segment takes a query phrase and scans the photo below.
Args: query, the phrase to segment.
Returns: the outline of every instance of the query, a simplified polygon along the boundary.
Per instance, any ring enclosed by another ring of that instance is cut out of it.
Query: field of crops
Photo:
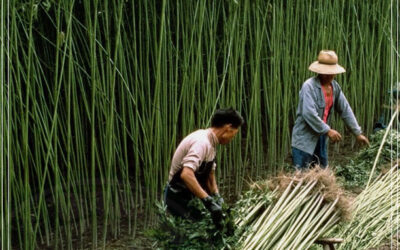
[[[234,107],[244,116],[245,124],[229,146],[217,148],[217,179],[223,195],[233,200],[248,189],[247,180],[259,181],[277,175],[290,161],[290,141],[298,99],[298,93],[304,80],[315,75],[307,69],[322,48],[335,50],[347,73],[336,76],[365,134],[371,136],[374,124],[383,114],[387,123],[393,110],[383,108],[383,104],[390,105],[388,93],[399,79],[399,0],[378,1],[338,0],[327,1],[305,0],[259,0],[183,1],[149,0],[145,1],[71,0],[23,0],[7,1],[3,0],[0,7],[1,38],[0,141],[1,189],[1,249],[54,249],[101,248],[125,234],[135,237],[141,229],[158,225],[159,219],[157,205],[167,179],[172,155],[180,140],[193,130],[209,126],[211,116],[217,108]],[[366,188],[365,174],[369,175],[373,160],[358,163],[351,170],[341,166],[337,168],[345,180],[344,187],[363,183],[362,189]],[[339,116],[334,116],[332,126],[345,136],[350,134]],[[353,150],[354,140],[350,140],[346,149]],[[392,150],[398,150],[398,143],[392,143]],[[393,130],[399,129],[396,121]],[[339,151],[343,143],[336,146]]]

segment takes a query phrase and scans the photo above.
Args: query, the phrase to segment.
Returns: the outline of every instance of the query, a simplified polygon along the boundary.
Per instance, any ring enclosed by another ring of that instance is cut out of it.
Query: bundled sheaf
[[[357,197],[354,204],[355,210],[353,218],[346,226],[341,235],[344,240],[339,249],[368,249],[379,246],[383,242],[390,239],[394,235],[400,231],[400,204],[399,200],[400,190],[400,175],[398,161],[395,165],[381,177],[377,179]]]
[[[335,175],[328,169],[322,169],[318,167],[306,172],[298,172],[292,175],[281,174],[280,176],[268,181],[253,183],[251,192],[253,192],[254,196],[248,195],[241,199],[237,206],[238,216],[236,220],[238,227],[238,231],[241,235],[237,245],[238,248],[247,249],[308,249],[315,241],[315,240],[333,229],[337,222],[348,217],[349,213],[349,203],[342,190],[336,183]],[[251,205],[243,206],[244,200],[246,198]],[[254,189],[263,191],[255,193]]]

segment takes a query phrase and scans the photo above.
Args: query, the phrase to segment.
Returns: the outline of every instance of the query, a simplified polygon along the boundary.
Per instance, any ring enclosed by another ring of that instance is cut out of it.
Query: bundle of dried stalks
[[[286,190],[291,182],[295,185],[301,181],[305,184],[315,181],[317,181],[311,193],[319,192],[324,198],[325,202],[334,202],[338,197],[338,201],[336,204],[336,208],[341,214],[342,219],[347,220],[351,217],[351,202],[345,193],[342,187],[338,185],[334,172],[328,168],[323,169],[318,166],[305,171],[297,171],[294,173],[289,173],[281,172],[278,176],[271,179],[255,182],[250,185],[251,189],[270,190],[276,190],[280,195]]]

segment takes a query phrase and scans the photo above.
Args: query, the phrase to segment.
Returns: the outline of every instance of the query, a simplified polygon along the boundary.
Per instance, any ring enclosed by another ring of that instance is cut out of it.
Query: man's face
[[[319,77],[322,82],[332,82],[332,81],[335,77],[336,75],[335,74],[329,75],[324,74],[320,74]]]
[[[240,128],[235,128],[230,124],[228,124],[223,127],[224,131],[219,139],[219,143],[222,144],[228,144],[235,136],[238,133],[239,129]]]

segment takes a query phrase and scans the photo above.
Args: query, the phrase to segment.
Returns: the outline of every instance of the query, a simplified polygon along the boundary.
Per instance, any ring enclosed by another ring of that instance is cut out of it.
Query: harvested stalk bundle
[[[298,172],[293,177],[283,175],[263,184],[255,183],[254,187],[268,186],[271,191],[267,191],[270,198],[266,204],[263,204],[263,200],[258,193],[258,197],[253,197],[253,206],[243,206],[239,203],[239,215],[236,221],[239,231],[237,232],[243,232],[237,244],[238,248],[247,249],[307,249],[313,244],[315,240],[333,228],[340,219],[348,216],[348,203],[342,192],[341,188],[337,186],[335,177],[329,169],[324,170],[319,168],[316,168],[305,173]]]
[[[400,175],[397,162],[397,164],[393,167],[385,174],[362,192],[355,200],[355,212],[354,216],[350,222],[345,228],[341,236],[344,240],[339,249],[367,249],[379,246],[386,239],[390,237],[400,230],[399,218],[400,212],[400,204],[398,200],[400,193]]]
[[[277,193],[271,192],[266,188],[262,185],[258,185],[257,183],[253,183],[249,191],[248,191],[237,201],[235,205],[235,210],[237,216],[234,222],[238,229],[243,228],[253,221],[255,217],[259,216],[272,202]]]

